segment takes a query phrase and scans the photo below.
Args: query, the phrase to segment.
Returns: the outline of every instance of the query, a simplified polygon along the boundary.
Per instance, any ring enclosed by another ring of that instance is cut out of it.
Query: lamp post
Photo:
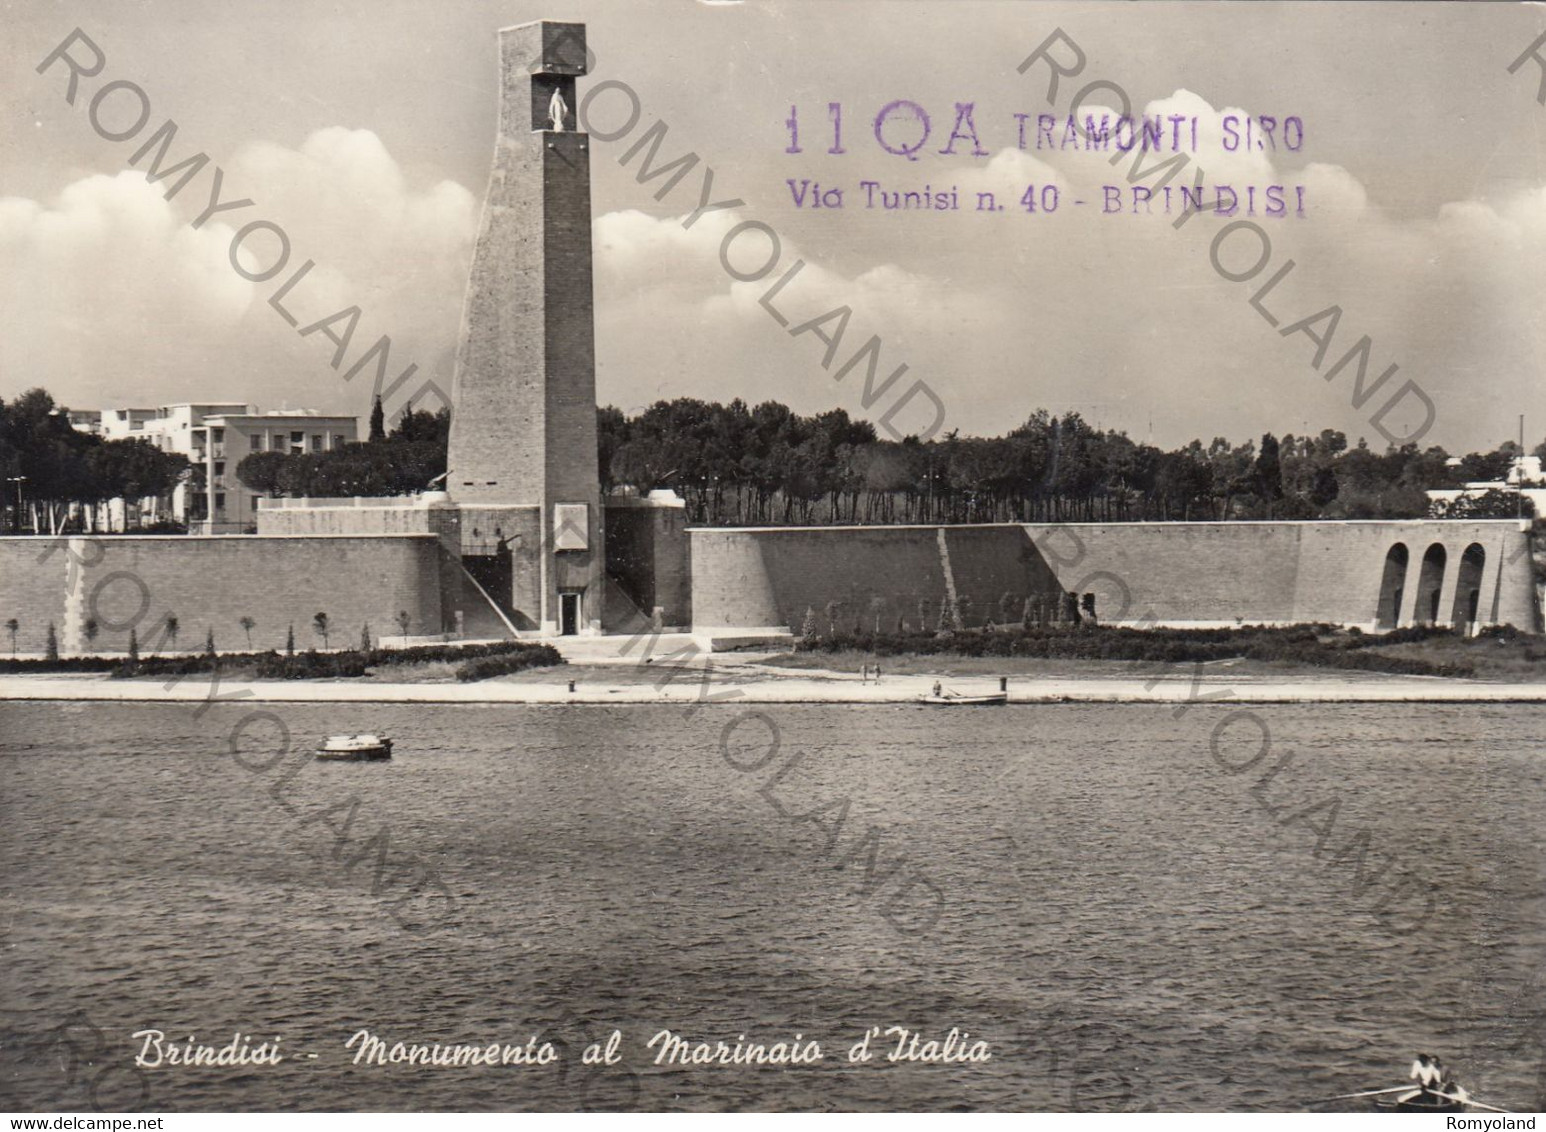
[[[17,533],[20,533],[22,522],[23,501],[22,492],[22,483],[28,478],[24,476],[16,476],[14,477],[7,477],[7,482],[16,483],[17,499],[17,509],[15,525]]]

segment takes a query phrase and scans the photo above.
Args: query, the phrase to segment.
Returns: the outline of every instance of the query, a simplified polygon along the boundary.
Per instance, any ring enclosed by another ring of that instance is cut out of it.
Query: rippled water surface
[[[0,1109],[84,1111],[102,1109],[961,1108],[1299,1109],[1320,1096],[1392,1083],[1417,1049],[1441,1053],[1476,1095],[1506,1108],[1535,1106],[1540,1047],[1527,1035],[1546,998],[1546,713],[1533,706],[1306,706],[1241,709],[1079,705],[946,711],[910,707],[770,706],[761,716],[739,708],[366,706],[215,707],[0,704]],[[524,1044],[534,1033],[569,1041],[564,1057],[548,1067],[357,1067],[343,1044],[361,1028],[391,1041]],[[819,1040],[826,1060],[796,1067],[656,1067],[644,1043],[663,1027],[708,1042]],[[236,1031],[282,1041],[279,1067],[129,1070],[143,1028],[222,1046]],[[940,1037],[956,1026],[991,1045],[985,1065],[849,1064],[847,1052],[868,1027],[897,1025]],[[299,756],[326,732],[372,728],[395,735],[399,753],[389,765],[316,764]],[[582,1067],[580,1048],[618,1028],[625,1035],[621,1066]],[[297,752],[271,765],[282,724]],[[73,1067],[59,1028],[63,1033],[94,1064]]]

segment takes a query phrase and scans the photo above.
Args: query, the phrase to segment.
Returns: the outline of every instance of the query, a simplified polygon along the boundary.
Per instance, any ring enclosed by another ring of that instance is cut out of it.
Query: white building
[[[357,440],[358,422],[354,416],[323,415],[311,410],[276,410],[261,414],[242,405],[239,411],[208,414],[193,429],[193,461],[204,465],[205,497],[197,503],[190,531],[197,520],[199,533],[235,533],[255,531],[260,493],[236,478],[235,469],[242,459],[253,453],[317,454],[341,448]]]
[[[259,411],[246,402],[178,403],[154,408],[108,408],[97,414],[71,414],[74,427],[111,439],[144,439],[163,451],[181,454],[202,469],[203,475],[186,477],[167,498],[113,502],[109,509],[112,525],[122,528],[131,515],[140,523],[170,518],[186,522],[193,533],[238,533],[255,529],[258,493],[235,477],[236,465],[252,452],[318,453],[339,448],[358,439],[358,420],[353,416],[324,415],[309,409]]]
[[[1425,493],[1431,502],[1451,503],[1463,497],[1478,498],[1489,491],[1502,491],[1511,494],[1517,493],[1534,504],[1536,516],[1546,517],[1546,474],[1543,470],[1541,457],[1523,456],[1515,458],[1504,480],[1487,482],[1472,482],[1459,489],[1430,490]],[[1458,464],[1459,460],[1452,460],[1451,464]]]

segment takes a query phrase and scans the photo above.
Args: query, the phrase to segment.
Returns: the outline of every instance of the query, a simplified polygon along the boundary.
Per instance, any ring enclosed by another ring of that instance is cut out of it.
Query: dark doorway
[[[1403,543],[1396,543],[1387,553],[1383,571],[1376,618],[1377,625],[1381,628],[1394,628],[1399,624],[1405,577],[1409,562],[1409,551]]]
[[[1485,551],[1481,545],[1474,543],[1466,547],[1459,564],[1452,620],[1457,627],[1463,627],[1475,622],[1478,616],[1481,583],[1485,564]]]
[[[1424,553],[1419,576],[1417,597],[1414,610],[1414,620],[1434,625],[1439,619],[1439,607],[1447,556],[1445,549],[1442,544],[1434,543]]]
[[[566,592],[560,594],[560,635],[578,635],[581,613],[581,594],[576,592]]]
[[[464,553],[461,559],[462,568],[476,585],[463,586],[468,620],[467,632],[472,637],[496,639],[509,635],[508,622],[520,628],[529,628],[533,624],[515,609],[513,586],[514,579],[513,558],[508,546],[502,541],[496,545],[484,544],[492,553]]]

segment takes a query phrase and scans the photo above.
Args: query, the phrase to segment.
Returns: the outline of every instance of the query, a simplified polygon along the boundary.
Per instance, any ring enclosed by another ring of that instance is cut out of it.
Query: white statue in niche
[[[568,108],[560,92],[555,89],[549,103],[548,114],[550,121],[550,128],[556,132],[564,132],[564,118],[568,112]]]

